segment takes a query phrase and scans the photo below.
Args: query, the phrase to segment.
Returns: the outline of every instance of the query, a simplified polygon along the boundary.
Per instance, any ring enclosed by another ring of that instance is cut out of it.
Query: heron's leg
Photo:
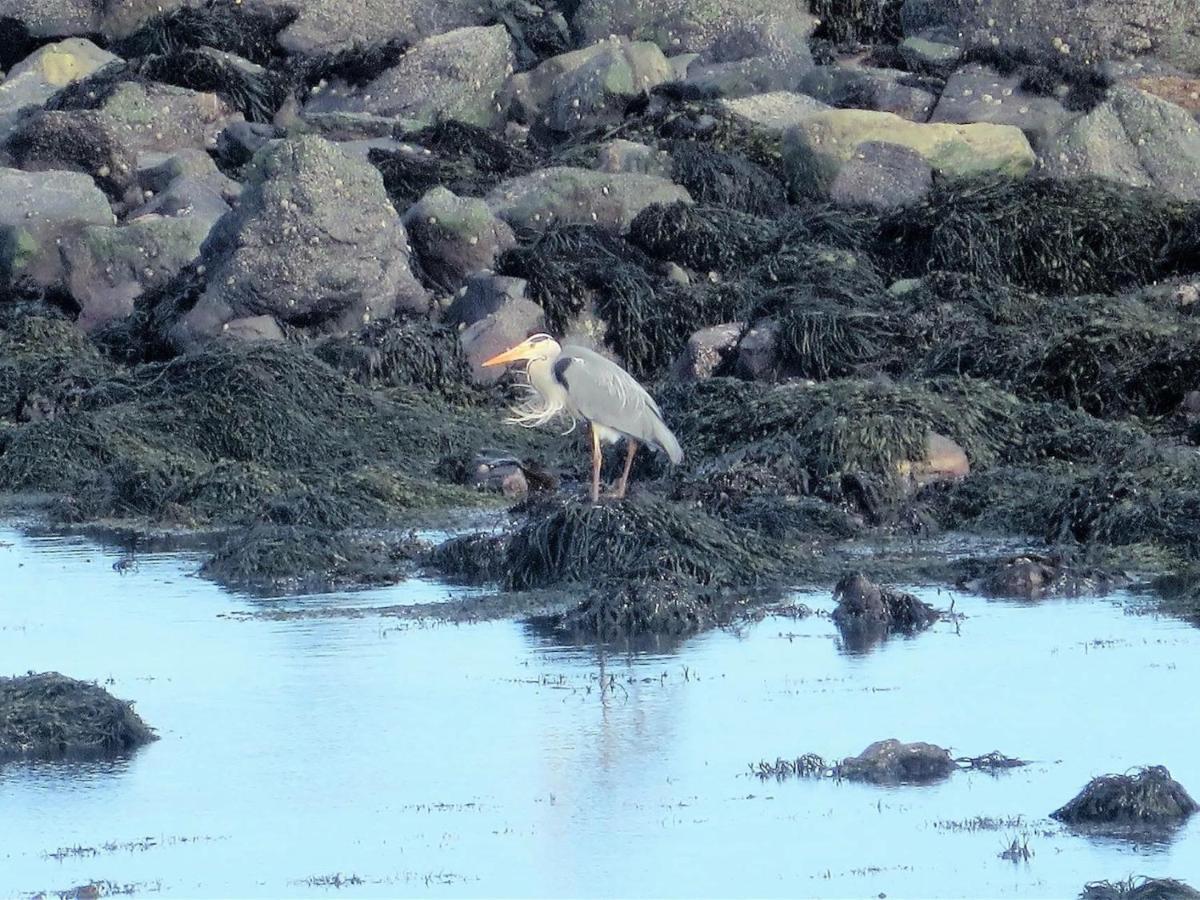
[[[634,458],[639,446],[637,442],[631,438],[627,438],[627,454],[622,475],[616,486],[614,494],[616,498],[620,499],[625,498],[629,476]]]
[[[599,432],[594,425],[590,427],[592,442],[592,474],[591,497],[593,503],[598,502],[599,498],[599,487],[602,457],[601,452]]]

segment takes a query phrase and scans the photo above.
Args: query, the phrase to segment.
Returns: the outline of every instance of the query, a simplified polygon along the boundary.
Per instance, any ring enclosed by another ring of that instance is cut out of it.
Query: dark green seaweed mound
[[[78,407],[85,392],[113,375],[114,367],[103,358],[83,333],[68,320],[47,315],[31,315],[16,318],[0,329],[0,419],[30,421],[56,418]]]
[[[777,242],[776,228],[770,221],[745,212],[718,206],[698,206],[680,202],[668,205],[654,204],[641,211],[630,225],[630,241],[653,257],[673,261],[704,272],[712,270],[726,272],[751,262],[770,250]]]
[[[1200,900],[1200,892],[1181,881],[1169,878],[1163,879],[1142,877],[1138,878],[1131,877],[1122,882],[1101,881],[1088,883],[1080,895],[1080,900]]]
[[[515,533],[507,548],[506,576],[508,588],[520,590],[576,583],[587,584],[604,583],[605,579],[628,579],[639,582],[678,579],[703,585],[748,585],[778,573],[782,552],[770,543],[706,515],[698,508],[646,497],[611,505],[594,505],[570,501],[560,502],[532,511],[528,522]]]
[[[1152,766],[1138,770],[1135,774],[1107,775],[1093,779],[1072,801],[1051,813],[1052,817],[1068,824],[1109,826],[1168,825],[1184,821],[1199,809],[1184,787],[1173,779],[1166,767]]]
[[[1011,45],[985,46],[970,48],[964,55],[964,62],[975,63],[990,67],[1005,76],[1018,75],[1021,79],[1020,85],[1023,90],[1043,96],[1061,96],[1063,106],[1071,111],[1088,112],[1103,102],[1113,80],[1096,65],[1081,64],[1058,52],[1048,51],[1038,55],[1026,48]]]
[[[813,38],[828,40],[839,46],[853,46],[878,43],[896,43],[902,35],[900,10],[903,5],[902,0],[809,0],[809,9],[820,21]]]
[[[230,588],[258,594],[303,593],[323,592],[348,587],[386,584],[402,581],[421,548],[415,540],[374,538],[317,528],[290,526],[257,526],[235,532],[202,567],[200,574]]]
[[[687,189],[693,200],[698,204],[718,206],[755,215],[770,216],[780,213],[785,208],[786,198],[783,184],[765,168],[745,159],[700,143],[679,140],[668,142],[665,148],[670,153],[673,166],[673,180]]]
[[[202,5],[182,7],[159,13],[145,21],[138,30],[114,43],[110,49],[115,54],[125,58],[170,54],[185,49],[198,49],[205,46],[240,56],[256,64],[266,66],[277,60],[283,53],[276,40],[278,33],[295,21],[297,10],[286,7],[270,7],[244,3],[239,0],[210,0]]]
[[[155,735],[126,701],[118,700],[97,685],[76,680],[53,672],[9,678],[0,677],[0,758],[29,757],[51,758],[67,756],[93,756],[128,752],[156,739]]]
[[[899,211],[885,222],[880,236],[900,263],[910,266],[910,275],[940,269],[976,275],[989,284],[1007,282],[1045,293],[1111,293],[1150,282],[1163,271],[1166,248],[1187,222],[1189,207],[1154,190],[1130,187],[1100,179],[1057,180],[986,177],[940,181],[922,202]]]

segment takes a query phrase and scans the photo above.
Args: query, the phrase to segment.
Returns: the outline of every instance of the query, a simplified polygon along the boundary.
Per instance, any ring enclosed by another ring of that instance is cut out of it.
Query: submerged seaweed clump
[[[1072,801],[1050,814],[1054,818],[1071,825],[1122,826],[1154,826],[1171,825],[1185,820],[1200,808],[1183,787],[1173,779],[1166,767],[1153,766],[1139,769],[1135,774],[1109,775],[1094,778]]]
[[[1165,879],[1142,877],[1138,878],[1130,877],[1124,881],[1112,882],[1108,880],[1088,883],[1080,895],[1080,900],[1200,900],[1200,892],[1183,882],[1175,879]]]
[[[938,611],[911,594],[886,586],[876,585],[860,573],[852,573],[843,577],[834,588],[834,598],[837,606],[832,615],[833,620],[843,632],[876,632],[912,634],[928,627],[940,617]]]
[[[27,757],[45,758],[115,754],[129,751],[155,740],[156,736],[127,702],[115,698],[97,685],[80,681],[52,672],[16,677],[0,677],[0,758]]]

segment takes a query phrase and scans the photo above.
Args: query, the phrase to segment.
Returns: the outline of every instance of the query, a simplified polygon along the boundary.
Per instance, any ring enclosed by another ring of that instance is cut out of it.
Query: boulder
[[[379,44],[395,38],[414,42],[462,27],[482,24],[487,18],[488,6],[475,0],[307,0],[299,5],[292,0],[265,0],[272,6],[296,9],[298,16],[279,36],[279,42],[289,53],[311,55]]]
[[[843,759],[836,768],[837,777],[855,781],[864,781],[877,784],[916,784],[929,783],[946,778],[956,770],[956,763],[946,749],[924,742],[903,743],[895,739],[889,739],[872,743],[860,755]]]
[[[659,47],[651,42],[615,38],[602,40],[588,47],[553,57],[531,71],[517,74],[510,79],[505,92],[508,104],[522,121],[560,132],[592,127],[605,121],[620,119],[627,99],[673,79],[672,68]]]
[[[1045,174],[1061,178],[1097,176],[1136,186],[1151,186],[1182,200],[1200,200],[1200,124],[1184,109],[1132,87],[1119,86],[1111,90],[1105,102],[1073,123],[1047,145],[1041,157]]]
[[[621,233],[625,232],[634,218],[645,208],[656,203],[666,205],[677,202],[692,202],[686,190],[661,177],[631,173],[609,173],[571,167],[553,167],[505,181],[490,192],[486,199],[492,210],[516,229],[539,231],[553,223],[593,224]]]
[[[166,189],[179,178],[203,184],[227,202],[235,201],[241,191],[241,185],[221,172],[211,156],[202,150],[184,149],[172,154],[146,153],[139,155],[137,177],[139,187],[145,192],[156,194]]]
[[[183,6],[187,0],[121,0],[117,2],[97,2],[93,0],[0,0],[0,18],[13,18],[24,24],[31,34],[37,37],[58,37],[100,34],[107,38],[121,38],[131,33],[153,15]]]
[[[911,634],[929,627],[939,617],[936,610],[913,595],[890,587],[877,585],[860,573],[852,573],[843,577],[834,588],[833,596],[837,605],[832,615],[833,621],[844,632],[861,632],[887,634],[894,633]]]
[[[480,270],[491,268],[500,252],[517,244],[512,230],[505,222],[497,218],[483,200],[458,197],[442,186],[432,189],[406,212],[403,221],[424,273],[432,284],[445,291],[455,291],[467,276]]]
[[[267,145],[250,164],[247,185],[236,209],[217,223],[204,246],[201,259],[208,272],[208,286],[198,302],[172,329],[171,340],[181,349],[216,336],[226,322],[268,314],[283,323],[319,331],[344,331],[392,314],[398,308],[424,312],[429,298],[410,271],[407,232],[387,197],[379,171],[316,136],[304,136]]]
[[[217,157],[228,169],[238,169],[250,162],[254,155],[268,143],[281,137],[279,131],[273,124],[234,120],[217,135],[215,150]]]
[[[513,67],[514,59],[511,40],[503,25],[489,27],[467,27],[426,38],[404,55],[396,65],[388,69],[364,87],[354,89],[339,81],[313,94],[305,106],[305,113],[365,113],[377,116],[402,118],[417,126],[430,124],[438,115],[485,127],[496,124],[501,113],[498,97]]]
[[[770,320],[763,320],[754,324],[742,337],[738,345],[735,369],[737,376],[749,380],[768,381],[776,380],[780,375],[779,330],[777,323]]]
[[[733,94],[744,94],[791,87],[798,77],[813,66],[807,43],[817,22],[805,5],[788,0],[580,0],[572,23],[585,42],[595,42],[616,33],[637,41],[653,41],[667,54],[697,54],[688,67],[688,80]]]
[[[157,83],[146,84],[129,81],[121,84],[104,100],[99,109],[114,126],[126,145],[136,151],[168,152],[184,149],[204,150],[215,146],[217,136],[235,117],[240,121],[241,115],[216,95]]]
[[[111,63],[119,61],[118,57],[100,48],[90,41],[82,38],[71,38],[60,42],[45,45],[14,66],[0,82],[0,140],[5,135],[22,110],[40,107],[60,89],[93,73]]]
[[[977,64],[969,64],[950,76],[930,118],[931,122],[964,124],[987,123],[1018,127],[1025,133],[1036,150],[1042,151],[1051,139],[1079,115],[1069,112],[1056,97],[1035,95],[1020,88],[1022,75],[1001,76],[991,69]]]
[[[657,176],[670,179],[672,170],[672,161],[668,151],[656,149],[641,143],[620,139],[614,139],[600,145],[597,151],[596,169],[600,171],[611,173],[637,173]]]
[[[192,216],[205,223],[209,228],[231,209],[230,204],[208,182],[189,176],[181,176],[173,181],[164,189],[150,197],[145,204],[129,213],[128,220],[147,215],[153,215],[173,217]]]
[[[492,314],[512,300],[526,300],[527,283],[525,279],[499,275],[488,272],[478,272],[468,277],[467,282],[446,310],[443,319],[445,324],[453,326],[457,325],[470,326]]]
[[[1089,62],[1113,58],[1130,58],[1149,55],[1194,72],[1200,72],[1200,6],[1191,0],[979,0],[943,0],[948,9],[945,15],[976,42],[996,41],[1040,53],[1058,49],[1073,59]]]
[[[67,270],[67,282],[71,295],[79,306],[79,326],[89,331],[132,313],[135,299],[148,291],[163,285],[199,256],[202,243],[212,228],[212,220],[199,215],[165,216],[149,213],[120,226],[89,226],[64,241],[61,249]]]
[[[721,324],[702,329],[692,334],[679,358],[673,363],[672,372],[674,377],[687,381],[698,381],[713,377],[732,359],[737,350],[738,341],[744,329],[744,324],[735,322]]]
[[[798,90],[830,106],[873,110],[893,113],[911,121],[926,122],[937,101],[936,96],[911,74],[900,70],[833,65],[815,68],[798,82]]]
[[[933,179],[931,166],[916,150],[896,144],[871,141],[860,145],[851,159],[840,169],[830,188],[830,199],[839,205],[865,207],[881,210],[890,210],[917,202],[932,189]]]
[[[492,385],[504,374],[504,366],[486,368],[481,364],[491,357],[518,344],[528,336],[545,331],[546,326],[544,313],[541,307],[529,300],[514,298],[506,301],[500,308],[466,328],[460,335],[460,342],[474,382],[480,386]]]
[[[108,118],[96,111],[73,110],[69,111],[40,111],[21,120],[13,129],[2,147],[15,165],[28,171],[76,171],[89,175],[113,200],[136,203],[140,199],[136,181],[136,154]]]
[[[1200,120],[1200,77],[1191,77],[1173,73],[1168,74],[1141,74],[1128,79],[1129,86],[1181,107]]]
[[[1051,813],[1052,817],[1068,824],[1107,827],[1152,826],[1172,825],[1185,821],[1200,808],[1180,783],[1172,778],[1170,773],[1164,766],[1152,766],[1141,769],[1133,774],[1107,775],[1095,778],[1070,802]]]
[[[916,151],[937,174],[945,176],[968,176],[996,173],[1022,178],[1033,168],[1035,156],[1024,134],[1016,127],[983,123],[964,125],[941,123],[916,124],[890,113],[853,109],[838,109],[813,115],[785,134],[784,159],[792,193],[805,196],[825,196],[844,166],[853,159],[865,142],[881,142],[898,144]]]
[[[59,245],[67,236],[89,225],[113,225],[114,217],[106,197],[86,174],[64,171],[26,172],[0,167],[0,286],[13,279],[27,280],[45,289],[62,286],[64,274]]]
[[[774,134],[780,134],[801,122],[813,113],[831,109],[829,105],[807,94],[785,91],[775,91],[737,98],[720,100],[721,105],[727,110]]]
[[[931,73],[943,77],[953,72],[962,55],[962,51],[956,42],[942,42],[914,35],[904,38],[896,48],[910,71]]]

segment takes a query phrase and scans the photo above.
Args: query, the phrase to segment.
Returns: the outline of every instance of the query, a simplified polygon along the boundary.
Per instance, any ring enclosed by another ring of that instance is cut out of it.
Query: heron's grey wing
[[[676,462],[682,459],[682,450],[674,436],[664,423],[659,406],[644,388],[624,369],[594,351],[576,346],[566,346],[554,367],[555,378],[562,384],[572,407],[581,417],[662,449]]]

